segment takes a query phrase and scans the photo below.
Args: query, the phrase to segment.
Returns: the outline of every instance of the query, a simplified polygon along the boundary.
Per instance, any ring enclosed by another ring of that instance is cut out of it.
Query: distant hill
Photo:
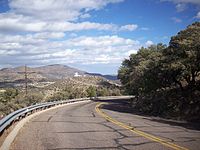
[[[112,96],[121,95],[120,86],[117,82],[118,80],[113,81],[106,79],[100,74],[90,74],[84,71],[77,69],[64,65],[54,64],[56,65],[51,65],[32,68],[33,67],[26,67],[28,79],[25,82],[25,66],[22,66],[14,68],[4,68],[0,70],[0,106],[2,106],[0,110],[0,116],[7,114],[16,109],[31,105],[35,103],[46,102],[46,101],[65,100],[74,98],[89,97],[89,88],[96,92],[100,96],[108,96],[108,95]],[[7,91],[9,91],[9,94],[5,93]],[[27,95],[25,94],[27,90]],[[12,96],[15,95],[15,97]]]
[[[51,65],[39,67],[33,69],[36,73],[37,71],[39,75],[40,73],[43,77],[51,79],[60,79],[70,77],[74,77],[75,74],[84,75],[86,72],[64,65],[54,64],[56,65]]]
[[[86,73],[87,75],[94,76],[99,76],[105,78],[109,80],[118,80],[117,76],[115,75],[104,75],[97,73]]]
[[[84,71],[74,68],[70,67],[66,65],[54,64],[55,65],[50,65],[32,68],[31,67],[27,67],[28,77],[31,81],[49,81],[63,79],[71,77],[74,77],[79,76],[77,77],[84,76],[96,76],[105,78],[109,80],[117,80],[117,77],[112,75],[104,75],[96,73],[88,73]],[[24,80],[24,75],[25,67],[23,66],[18,66],[20,67],[10,68],[4,68],[0,70],[0,82],[7,82],[20,81]]]

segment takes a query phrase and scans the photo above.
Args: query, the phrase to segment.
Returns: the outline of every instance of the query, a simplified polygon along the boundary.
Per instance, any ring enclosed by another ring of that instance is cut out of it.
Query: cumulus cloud
[[[55,64],[56,62],[68,64],[68,63],[95,64],[115,63],[119,63],[132,52],[136,52],[141,45],[139,41],[130,39],[123,38],[116,35],[114,36],[108,36],[110,35],[105,36],[93,37],[83,36],[79,37],[71,38],[67,40],[57,41],[51,41],[45,38],[51,36],[47,33],[43,33],[39,34],[35,33],[37,34],[23,36],[17,35],[18,36],[9,35],[5,36],[0,42],[0,64],[16,64],[19,62],[29,64],[30,61],[35,63],[41,64],[50,62]],[[59,37],[63,35],[61,33],[54,34]],[[4,35],[0,35],[1,39]]]
[[[92,10],[98,10],[102,8],[111,3],[118,3],[124,1],[122,0],[76,0],[76,2],[75,2],[71,0],[58,0],[60,1],[54,0],[27,0],[10,0],[9,3],[9,7],[10,7],[12,11],[16,12],[18,14],[23,14],[23,15],[35,18],[39,18],[42,20],[52,20],[56,21],[60,20],[73,21],[81,17],[83,11],[84,12],[88,12]]]
[[[154,44],[153,41],[149,40],[147,41],[146,41],[145,45],[148,46],[150,46]]]
[[[180,3],[179,2],[176,6],[176,10],[179,12],[181,12],[185,10],[186,8],[186,4]]]
[[[160,0],[163,1],[170,1],[176,3],[190,3],[200,5],[200,1],[198,0]]]
[[[137,29],[138,27],[138,25],[134,24],[129,24],[127,25],[122,26],[121,25],[120,30],[125,31],[123,30],[133,31]]]
[[[65,35],[65,33],[61,32],[42,32],[34,34],[34,37],[40,39],[56,39],[63,38]]]
[[[125,25],[120,27],[114,24],[107,24],[91,22],[85,21],[87,22],[80,22],[76,23],[63,21],[55,22],[50,22],[37,20],[33,20],[26,16],[18,15],[11,13],[8,13],[4,14],[0,14],[0,31],[5,32],[21,32],[25,31],[30,32],[44,32],[48,31],[55,32],[69,32],[73,31],[90,30],[94,30],[121,31],[121,30],[125,31],[132,31],[136,29],[137,29],[138,26],[134,24],[129,25]]]
[[[78,31],[90,30],[105,31],[113,33],[117,33],[123,31],[135,31],[139,26],[135,24],[131,24],[120,26],[116,24],[108,23],[102,23],[85,21],[87,18],[92,17],[92,12],[102,9],[109,4],[122,2],[124,0],[77,0],[75,3],[71,0],[27,0],[8,0],[9,4],[10,10],[0,14],[0,62],[1,66],[9,66],[27,64],[41,65],[51,63],[60,63],[67,64],[71,63],[78,64],[99,64],[116,63],[120,64],[123,59],[129,56],[129,54],[138,50],[141,45],[139,41],[127,38],[124,38],[117,35],[93,36],[79,36]]]
[[[90,18],[92,16],[88,13],[84,13],[86,14],[83,14],[79,17],[85,19],[86,18]]]
[[[179,12],[184,11],[186,8],[186,4],[191,4],[195,5],[199,7],[200,5],[200,1],[198,0],[162,0],[160,1],[165,1],[174,2],[172,3],[176,4],[176,10]]]
[[[9,2],[10,10],[5,13],[0,13],[0,31],[5,33],[12,32],[66,32],[86,30],[95,30],[118,31],[132,31],[136,29],[137,25],[133,24],[121,26],[121,27],[117,25],[108,23],[88,22],[90,21],[81,22],[77,19],[91,17],[90,10],[97,10],[101,9],[107,5],[111,3],[118,3],[124,0],[100,0],[102,1],[94,0],[77,0],[76,2],[69,0],[42,0],[44,1],[38,0],[10,0]]]
[[[71,39],[67,41],[67,45],[68,44],[74,47],[78,46],[79,47],[107,47],[112,46],[129,45],[138,45],[139,43],[139,41],[131,40],[132,39],[127,39],[120,37],[116,35],[112,36],[108,36],[109,35],[105,36],[93,37],[88,37],[84,36]]]
[[[199,11],[196,16],[195,18],[200,19],[200,11]]]
[[[0,50],[0,53],[1,57],[5,56],[3,57],[8,56],[18,54],[18,52],[14,50],[10,50],[2,49],[4,50]]]

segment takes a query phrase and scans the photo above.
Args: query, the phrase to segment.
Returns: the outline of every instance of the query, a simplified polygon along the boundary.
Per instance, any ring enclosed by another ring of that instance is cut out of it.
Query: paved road
[[[124,127],[116,123],[126,124],[128,126],[132,126],[136,130],[158,138],[179,146],[184,149],[200,150],[200,131],[198,130],[190,129],[190,126],[183,127],[166,121],[165,122],[147,117],[135,115],[128,113],[127,109],[116,103],[110,102],[106,105],[100,107],[101,112],[116,121],[117,119],[118,123],[110,121],[96,111],[95,106],[99,103],[95,102],[85,102],[83,103],[75,104],[52,110],[44,113],[33,119],[27,124],[22,129],[10,148],[16,150],[43,150],[50,149],[48,150],[79,149],[126,149],[142,150],[147,149],[157,150],[168,149],[179,149],[179,148],[160,143],[159,140],[157,142],[137,133],[132,132]]]

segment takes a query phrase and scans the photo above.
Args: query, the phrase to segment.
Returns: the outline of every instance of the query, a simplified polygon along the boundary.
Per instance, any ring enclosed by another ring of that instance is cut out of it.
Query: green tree
[[[0,96],[0,101],[5,102],[7,102],[16,97],[19,93],[17,89],[12,88],[8,88],[4,91],[6,92],[1,93]]]
[[[135,95],[139,97],[137,103],[138,108],[144,112],[152,113],[156,114],[169,114],[181,116],[186,116],[189,118],[194,118],[199,119],[200,113],[200,102],[198,98],[200,93],[199,91],[200,87],[200,22],[196,22],[189,26],[184,30],[179,32],[177,35],[172,37],[168,47],[162,44],[154,45],[147,48],[142,47],[136,54],[131,54],[128,59],[124,60],[118,72],[118,77],[121,81],[121,82],[127,93]]]
[[[166,58],[166,62],[168,62],[167,66],[170,73],[171,71],[171,75],[173,78],[173,82],[179,85],[182,90],[183,88],[183,83],[187,83],[186,86],[187,86],[191,89],[195,88],[197,79],[200,73],[200,22],[196,22],[191,25],[188,26],[186,30],[181,31],[175,36],[172,37],[170,41],[169,46],[166,50],[165,48],[164,54]]]
[[[96,88],[92,86],[88,86],[90,87],[86,90],[88,98],[89,97],[95,97],[96,95]]]
[[[147,48],[142,47],[138,52],[137,54],[131,54],[129,58],[124,60],[118,72],[118,77],[129,94],[140,95],[138,94],[154,91],[159,88],[162,87],[163,82],[160,65],[161,67],[161,60],[163,59],[162,52],[166,47],[166,46],[162,44],[157,44],[159,45],[153,45]]]
[[[37,93],[29,93],[18,102],[23,103],[26,105],[24,106],[32,105],[36,103],[38,103],[42,101],[44,96],[39,92]]]
[[[100,96],[109,96],[109,92],[107,88],[101,88],[97,90],[97,95]]]

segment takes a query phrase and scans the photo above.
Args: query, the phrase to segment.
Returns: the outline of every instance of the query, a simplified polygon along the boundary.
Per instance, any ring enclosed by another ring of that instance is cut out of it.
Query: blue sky
[[[181,30],[185,29],[188,25],[200,20],[200,0],[75,0],[0,0],[0,68],[20,66],[26,64],[33,67],[52,64],[63,64],[78,68],[85,71],[106,74],[116,74],[121,62],[132,53],[136,53],[138,49],[142,46],[146,47],[152,44],[163,43],[168,44],[171,36],[175,35]]]

